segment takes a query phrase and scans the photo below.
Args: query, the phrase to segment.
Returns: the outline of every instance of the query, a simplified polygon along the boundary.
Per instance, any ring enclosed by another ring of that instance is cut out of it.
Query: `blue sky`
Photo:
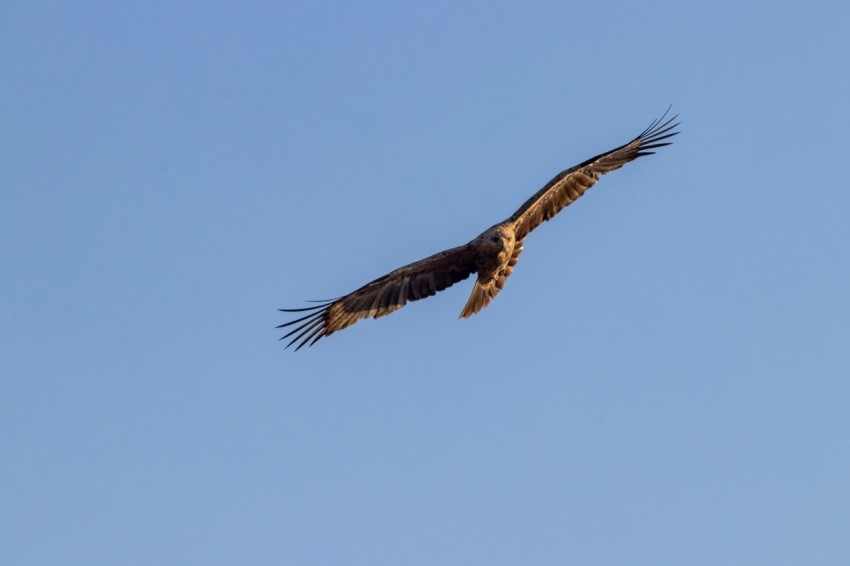
[[[850,110],[850,52],[846,3],[542,3],[10,2],[2,8],[2,152],[0,368],[0,553],[8,564],[848,564],[850,524],[850,199],[845,172]],[[508,215],[558,171],[629,140],[671,104],[683,121],[675,144],[605,177],[584,198],[530,235],[520,262],[500,296],[475,318],[457,321],[471,287],[470,280],[378,321],[367,320],[295,354],[277,341],[283,308],[346,293],[394,268],[464,242]]]

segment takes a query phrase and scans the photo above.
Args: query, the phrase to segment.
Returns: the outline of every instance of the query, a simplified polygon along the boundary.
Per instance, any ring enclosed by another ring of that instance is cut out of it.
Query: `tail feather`
[[[495,281],[492,280],[483,285],[480,279],[476,281],[467,303],[461,313],[459,318],[468,318],[477,313],[489,304],[489,303],[498,293],[500,289],[495,285]]]

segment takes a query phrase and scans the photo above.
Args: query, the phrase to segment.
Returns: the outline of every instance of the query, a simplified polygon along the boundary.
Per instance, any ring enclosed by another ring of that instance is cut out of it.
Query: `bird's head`
[[[515,239],[512,229],[504,226],[498,225],[491,228],[482,234],[483,246],[496,253],[509,252],[513,250]]]

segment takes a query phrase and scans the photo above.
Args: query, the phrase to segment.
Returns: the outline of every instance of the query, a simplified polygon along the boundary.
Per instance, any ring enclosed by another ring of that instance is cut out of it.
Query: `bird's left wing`
[[[297,325],[280,339],[295,335],[288,344],[287,348],[297,342],[296,351],[308,343],[312,345],[321,338],[352,325],[361,319],[368,317],[378,318],[402,308],[407,302],[429,297],[468,277],[475,269],[475,249],[470,243],[462,246],[440,252],[424,259],[400,268],[367,284],[346,296],[314,306],[297,309],[278,309],[284,312],[310,312],[304,316],[279,326],[281,328]]]
[[[516,239],[520,240],[544,221],[549,220],[564,208],[579,198],[598,181],[600,175],[610,172],[639,157],[654,154],[650,150],[671,144],[663,141],[677,134],[673,129],[680,124],[674,122],[678,116],[673,116],[665,121],[666,114],[657,119],[637,137],[628,143],[605,153],[596,156],[560,173],[524,203],[509,219],[514,225]]]

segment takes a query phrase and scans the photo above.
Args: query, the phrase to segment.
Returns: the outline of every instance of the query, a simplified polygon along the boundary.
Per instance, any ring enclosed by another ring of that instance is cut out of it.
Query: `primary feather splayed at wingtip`
[[[665,121],[665,118],[669,112],[671,107],[669,107],[660,118],[655,119],[632,143],[639,141],[639,150],[635,155],[635,157],[654,154],[656,152],[644,151],[647,150],[667,146],[672,144],[672,142],[667,142],[659,143],[664,140],[681,133],[672,130],[679,126],[680,122],[672,123],[678,118],[678,114],[674,115]]]
[[[285,346],[288,348],[300,340],[303,341],[296,347],[295,352],[309,342],[311,345],[324,336],[331,334],[326,331],[328,311],[334,302],[327,302],[322,304],[314,306],[295,309],[277,309],[283,312],[298,312],[313,311],[306,315],[278,326],[275,328],[284,328],[302,322],[304,323],[291,330],[278,340],[283,340],[295,334],[297,335]]]

